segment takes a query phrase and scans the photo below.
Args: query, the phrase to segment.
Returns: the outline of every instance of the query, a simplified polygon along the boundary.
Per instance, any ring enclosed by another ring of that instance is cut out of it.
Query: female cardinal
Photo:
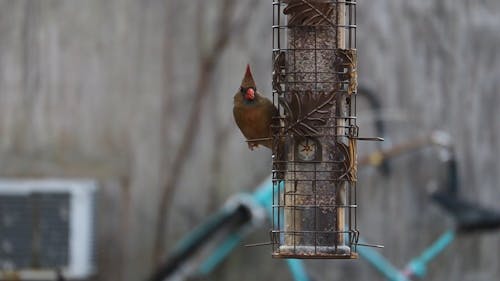
[[[277,109],[270,100],[258,93],[249,65],[247,65],[246,71],[240,86],[240,90],[234,97],[234,102],[233,113],[236,123],[247,140],[249,149],[252,150],[259,145],[262,145],[272,150],[272,124],[278,122],[279,113]]]

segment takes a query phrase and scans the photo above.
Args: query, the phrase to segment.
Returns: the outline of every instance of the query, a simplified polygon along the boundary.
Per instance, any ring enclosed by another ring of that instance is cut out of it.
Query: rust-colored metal
[[[357,144],[359,130],[356,124],[357,58],[355,46],[356,12],[356,1],[294,0],[273,1],[273,100],[280,113],[273,137],[273,167],[274,183],[272,244],[274,258],[321,258],[350,259],[358,257],[355,250],[359,235],[356,218]]]
[[[329,24],[336,27],[336,23],[331,19],[335,17],[336,5],[330,1],[317,1],[295,0],[285,0],[281,2],[288,4],[283,10],[283,14],[288,15],[288,25],[291,26],[297,25],[308,26],[313,26]]]

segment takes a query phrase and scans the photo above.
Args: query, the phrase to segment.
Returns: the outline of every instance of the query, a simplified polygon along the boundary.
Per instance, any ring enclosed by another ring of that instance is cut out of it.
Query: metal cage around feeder
[[[279,122],[275,122],[273,133],[273,227],[271,231],[274,258],[334,258],[349,259],[358,257],[355,250],[358,238],[356,215],[356,185],[358,128],[356,124],[357,59],[356,50],[356,1],[294,0],[273,1],[273,101],[280,113]]]

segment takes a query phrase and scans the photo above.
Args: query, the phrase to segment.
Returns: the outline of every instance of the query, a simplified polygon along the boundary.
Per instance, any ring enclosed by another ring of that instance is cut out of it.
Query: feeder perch
[[[273,258],[329,258],[350,259],[357,258],[356,249],[358,234],[356,218],[356,184],[358,128],[356,124],[357,59],[356,50],[356,1],[294,0],[273,1],[273,101],[281,115],[275,123],[273,131],[273,228],[271,232],[271,239],[273,246]]]

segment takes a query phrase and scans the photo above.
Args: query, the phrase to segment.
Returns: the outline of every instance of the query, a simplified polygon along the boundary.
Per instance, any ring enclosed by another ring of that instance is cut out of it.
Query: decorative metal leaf
[[[336,49],[337,55],[337,59],[340,60],[336,63],[339,67],[338,72],[341,73],[345,70],[342,69],[345,68],[348,70],[346,72],[340,75],[340,78],[348,81],[348,94],[352,94],[356,91],[357,87],[357,64],[356,66],[357,59],[357,55],[356,50],[352,49]]]
[[[323,25],[330,24],[335,27],[335,24],[332,19],[335,13],[335,4],[329,1],[319,0],[284,0],[283,2],[288,3],[287,7],[283,10],[284,14],[289,15],[288,21],[288,25],[292,26],[295,25],[306,25],[310,26],[317,25]]]
[[[330,110],[335,104],[335,99],[336,95],[333,93],[328,93],[324,92],[320,93],[314,93],[310,91],[303,93],[294,92],[290,93],[286,100],[281,97],[280,102],[284,109],[286,118],[285,133],[291,131],[297,135],[304,136],[319,135],[320,133],[317,127],[326,125],[331,113]]]
[[[336,142],[336,148],[340,150],[338,152],[342,154],[345,159],[342,165],[343,170],[343,174],[338,177],[340,179],[346,179],[350,181],[354,181],[357,177],[357,171],[356,156],[357,152],[356,147],[356,140],[350,139],[348,145],[341,142]]]
[[[281,83],[286,80],[285,79],[284,69],[285,65],[285,53],[282,51],[277,54],[275,54],[275,57],[273,63],[273,73],[272,86],[273,90],[277,92],[278,96],[282,96],[283,91]]]

